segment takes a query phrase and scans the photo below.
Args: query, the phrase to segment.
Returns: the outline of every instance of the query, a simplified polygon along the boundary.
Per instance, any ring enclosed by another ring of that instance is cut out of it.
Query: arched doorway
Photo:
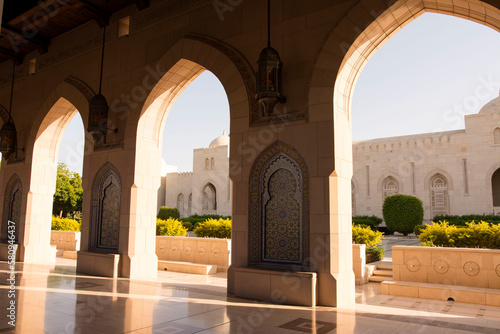
[[[492,197],[494,210],[498,215],[500,212],[500,168],[493,173],[491,180],[492,192]]]

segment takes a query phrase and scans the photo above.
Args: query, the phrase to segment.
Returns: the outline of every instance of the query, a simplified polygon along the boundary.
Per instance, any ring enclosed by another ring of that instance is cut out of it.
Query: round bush
[[[163,236],[184,236],[187,234],[187,230],[184,226],[183,228],[182,222],[178,220],[173,218],[170,218],[166,220],[157,219],[156,224],[156,235]]]
[[[169,218],[173,218],[178,219],[181,217],[177,208],[171,208],[166,206],[162,206],[164,207],[161,207],[158,213],[157,218],[163,220],[168,220]]]
[[[388,196],[385,200],[383,206],[383,216],[387,226],[390,231],[402,232],[405,236],[414,231],[414,226],[423,224],[424,211],[422,201],[416,197],[407,195],[397,194],[396,195]]]

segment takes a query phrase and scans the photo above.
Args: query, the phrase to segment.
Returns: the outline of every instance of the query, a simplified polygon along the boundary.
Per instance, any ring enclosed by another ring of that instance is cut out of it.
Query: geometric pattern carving
[[[474,276],[478,275],[480,271],[480,267],[479,266],[476,262],[472,261],[468,261],[463,265],[463,269],[466,274],[470,276]]]
[[[433,267],[436,272],[440,274],[444,274],[449,271],[449,266],[447,262],[442,260],[439,260],[435,262]]]
[[[411,259],[407,261],[406,266],[407,269],[412,272],[416,272],[419,271],[420,267],[420,264],[418,260],[416,259]]]
[[[120,217],[121,182],[118,171],[110,163],[106,163],[97,173],[94,180],[92,190],[92,198],[90,226],[90,250],[110,253],[118,251]]]
[[[255,161],[250,173],[249,226],[249,265],[294,268],[294,270],[304,270],[308,269],[309,249],[309,181],[308,170],[304,160],[296,150],[288,145],[277,141],[264,150]]]
[[[15,173],[10,179],[7,184],[5,188],[5,192],[3,210],[3,215],[2,219],[0,241],[8,241],[8,221],[11,221],[15,223],[15,234],[14,232],[15,240],[17,243],[19,234],[21,212],[22,192],[22,185],[20,180]]]

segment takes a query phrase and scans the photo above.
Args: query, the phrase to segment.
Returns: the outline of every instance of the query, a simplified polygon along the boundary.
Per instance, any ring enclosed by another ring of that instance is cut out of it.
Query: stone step
[[[384,270],[388,270],[392,271],[392,263],[388,262],[389,263],[381,263],[376,265],[376,269]]]
[[[158,260],[158,270],[164,270],[176,272],[187,273],[192,274],[209,275],[217,273],[217,265],[199,264],[195,263],[187,262],[172,261]]]
[[[393,273],[392,270],[383,270],[377,269],[373,271],[373,276],[379,276],[392,277]]]
[[[392,281],[392,277],[384,276],[371,276],[369,279],[370,282],[377,282],[379,283],[385,281]]]

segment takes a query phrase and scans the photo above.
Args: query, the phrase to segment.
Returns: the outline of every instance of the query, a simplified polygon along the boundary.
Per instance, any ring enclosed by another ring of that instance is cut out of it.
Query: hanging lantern
[[[107,124],[109,107],[105,98],[101,93],[95,95],[92,99],[89,104],[89,119],[87,131],[92,134],[93,138],[96,143],[100,143],[102,138],[107,132]]]
[[[267,47],[261,51],[258,61],[257,86],[257,90],[256,99],[262,107],[265,115],[270,116],[274,113],[274,106],[278,103],[285,102],[285,97],[281,94],[282,86],[282,63],[278,53],[275,49],[271,47],[270,40],[270,0],[268,0],[268,40]]]
[[[17,134],[16,129],[14,124],[10,120],[4,123],[0,131],[0,151],[5,159],[9,158],[10,154],[16,151],[16,144]]]
[[[281,93],[282,87],[282,64],[278,52],[269,46],[264,48],[260,54],[258,62],[257,87],[257,99],[263,108],[264,112],[268,115],[272,115],[275,105],[279,102],[283,102],[284,98]]]

